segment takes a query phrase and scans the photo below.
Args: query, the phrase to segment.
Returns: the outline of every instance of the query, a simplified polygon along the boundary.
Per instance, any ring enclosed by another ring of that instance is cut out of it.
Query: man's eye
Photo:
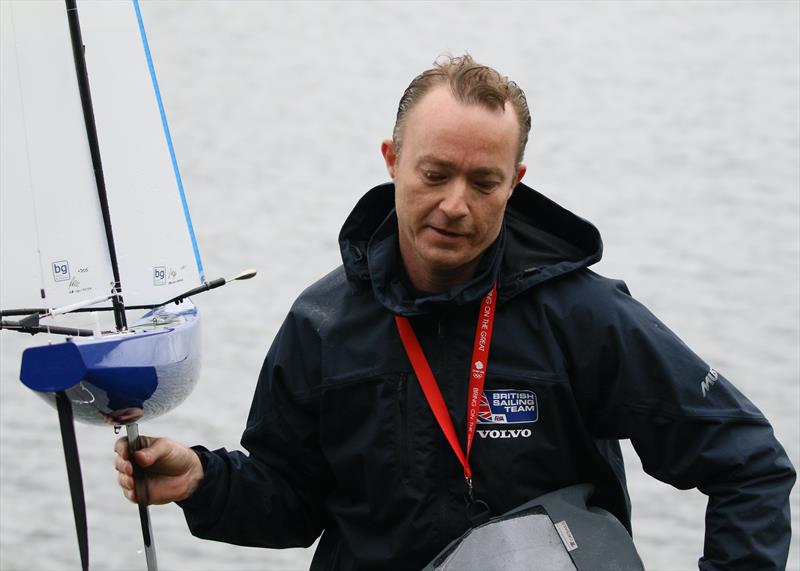
[[[446,176],[438,172],[425,170],[423,172],[423,176],[426,181],[433,183],[441,182],[445,180]]]
[[[487,193],[493,191],[498,184],[496,181],[488,180],[479,180],[473,182],[474,187],[482,192],[486,192]]]

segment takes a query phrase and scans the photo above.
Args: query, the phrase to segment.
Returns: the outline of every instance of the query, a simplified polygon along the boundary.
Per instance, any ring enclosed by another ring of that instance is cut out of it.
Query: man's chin
[[[428,270],[431,274],[440,276],[464,274],[471,274],[471,270],[474,269],[473,265],[474,258],[462,252],[440,249],[433,251],[429,251],[424,259]]]

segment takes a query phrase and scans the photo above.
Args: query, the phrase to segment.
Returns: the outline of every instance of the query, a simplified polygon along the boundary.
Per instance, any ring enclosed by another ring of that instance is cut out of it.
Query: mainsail
[[[0,309],[58,307],[110,294],[114,284],[76,76],[65,7],[59,2],[0,2],[2,53],[0,171]],[[201,284],[205,278],[187,207],[139,7],[136,2],[84,2],[80,4],[81,27],[103,169],[125,303],[130,306],[160,303]]]

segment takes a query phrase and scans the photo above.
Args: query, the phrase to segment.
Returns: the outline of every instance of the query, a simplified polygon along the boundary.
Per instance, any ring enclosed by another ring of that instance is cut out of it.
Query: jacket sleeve
[[[284,322],[268,353],[262,368],[241,443],[250,454],[222,449],[211,452],[202,447],[194,447],[204,465],[204,477],[198,490],[187,500],[180,502],[192,534],[198,537],[241,545],[278,548],[311,545],[323,529],[323,501],[328,470],[319,446],[317,401],[315,387],[319,386],[320,364],[319,340],[311,322],[293,311]]]
[[[582,291],[563,318],[575,395],[590,430],[598,438],[630,439],[647,473],[680,489],[697,488],[708,496],[704,553],[698,564],[701,571],[729,570],[785,569],[791,536],[788,495],[795,481],[795,471],[764,415],[721,374],[706,364],[649,311],[631,297],[623,283],[604,279],[588,271],[583,277]]]

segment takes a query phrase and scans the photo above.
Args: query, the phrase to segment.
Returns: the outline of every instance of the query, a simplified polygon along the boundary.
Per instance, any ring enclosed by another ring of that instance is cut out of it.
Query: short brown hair
[[[407,113],[432,87],[445,83],[449,84],[452,93],[457,100],[466,104],[477,104],[491,110],[503,110],[506,102],[510,102],[517,115],[520,135],[517,157],[517,165],[522,162],[531,126],[531,116],[525,95],[518,85],[492,68],[477,63],[468,53],[459,57],[441,56],[434,62],[434,66],[414,78],[403,94],[399,104],[392,139],[399,152],[402,140],[402,131]]]

